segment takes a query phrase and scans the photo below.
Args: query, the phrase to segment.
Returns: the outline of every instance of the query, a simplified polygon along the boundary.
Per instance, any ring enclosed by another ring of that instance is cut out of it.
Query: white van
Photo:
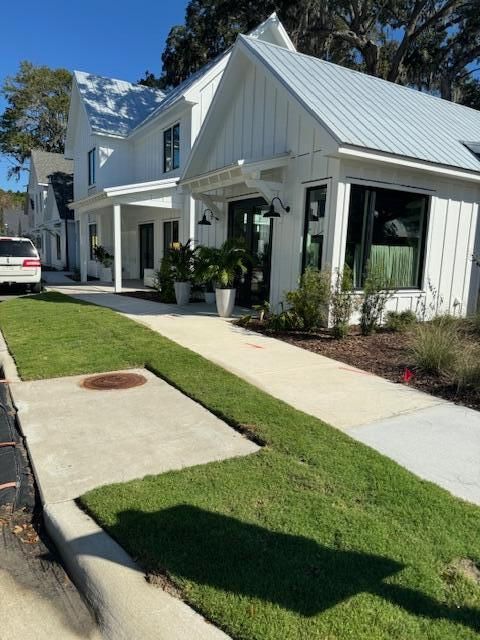
[[[0,285],[8,284],[23,285],[28,286],[33,293],[40,293],[41,289],[41,264],[38,252],[32,242],[28,238],[14,237],[0,237]]]

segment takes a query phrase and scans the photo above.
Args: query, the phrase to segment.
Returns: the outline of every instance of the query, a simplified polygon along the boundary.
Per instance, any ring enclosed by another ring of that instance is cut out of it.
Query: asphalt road
[[[28,293],[25,289],[25,287],[15,286],[0,285],[0,302],[26,295]]]
[[[14,447],[1,447],[2,482],[17,482],[17,489],[3,488],[0,493],[0,640],[100,640],[100,635],[90,612],[66,573],[54,548],[43,528],[39,499],[24,443],[15,420],[15,413],[7,387],[0,385],[0,403],[2,407],[0,437],[2,442],[16,442]],[[12,291],[1,299],[10,298],[20,294]]]

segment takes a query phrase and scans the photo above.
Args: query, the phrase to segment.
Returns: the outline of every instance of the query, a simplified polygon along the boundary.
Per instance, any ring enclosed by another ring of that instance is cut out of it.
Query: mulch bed
[[[408,384],[422,391],[480,411],[480,390],[472,389],[463,389],[458,391],[456,385],[452,385],[437,376],[429,375],[414,370],[409,351],[411,334],[386,331],[380,331],[370,336],[364,336],[355,332],[342,340],[334,339],[327,330],[314,333],[305,333],[294,331],[271,333],[258,321],[253,321],[247,325],[249,329],[277,338],[294,345],[375,374],[397,383],[405,384],[403,377],[407,368],[413,371],[414,375]]]

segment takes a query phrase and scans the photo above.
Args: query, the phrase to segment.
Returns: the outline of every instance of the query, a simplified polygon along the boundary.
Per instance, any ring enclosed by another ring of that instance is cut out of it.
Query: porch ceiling
[[[267,201],[271,201],[273,197],[283,191],[283,182],[276,182],[262,178],[262,172],[286,167],[291,156],[290,152],[255,160],[241,159],[230,165],[217,169],[183,180],[179,184],[195,198],[200,199],[210,192],[243,183],[261,193]]]

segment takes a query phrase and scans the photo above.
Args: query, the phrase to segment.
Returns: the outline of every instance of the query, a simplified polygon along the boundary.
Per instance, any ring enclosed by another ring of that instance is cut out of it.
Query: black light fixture
[[[282,209],[287,213],[291,212],[290,211],[290,207],[289,206],[285,206],[282,201],[278,196],[275,196],[272,200],[268,210],[264,213],[263,217],[266,218],[277,218],[281,217],[279,212],[277,212],[275,208],[274,203],[277,199]]]
[[[205,209],[202,217],[198,222],[199,225],[205,226],[209,226],[212,225],[211,220],[219,221],[219,218],[215,216],[212,210],[210,209]],[[209,216],[210,220],[207,219],[207,213],[209,213]]]

